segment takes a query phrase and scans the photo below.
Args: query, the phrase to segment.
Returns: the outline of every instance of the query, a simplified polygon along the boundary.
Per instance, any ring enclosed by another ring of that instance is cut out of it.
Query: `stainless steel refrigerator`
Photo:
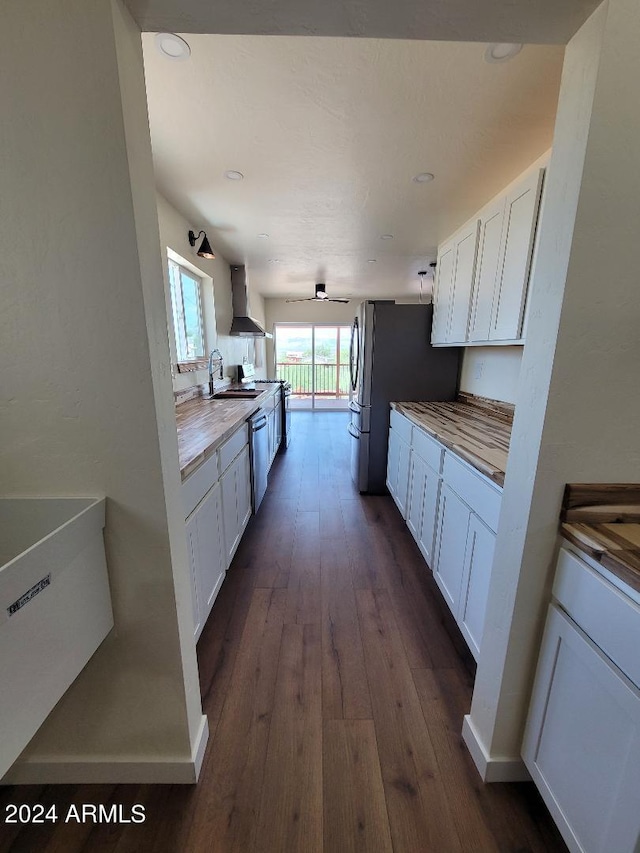
[[[452,401],[457,392],[462,349],[455,347],[432,347],[430,343],[433,305],[401,304],[382,300],[364,302],[359,307],[351,328],[350,375],[353,398],[350,403],[351,469],[354,482],[361,493],[382,494],[386,492],[386,465],[391,401]]]

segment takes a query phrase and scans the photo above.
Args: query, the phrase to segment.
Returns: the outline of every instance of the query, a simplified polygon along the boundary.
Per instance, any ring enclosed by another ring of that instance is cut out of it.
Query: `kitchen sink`
[[[212,395],[211,399],[254,399],[264,392],[257,390],[236,391],[228,390],[216,393]]]

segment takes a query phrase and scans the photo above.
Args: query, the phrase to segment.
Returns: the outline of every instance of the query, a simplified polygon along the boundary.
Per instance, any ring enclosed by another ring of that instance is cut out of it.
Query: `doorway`
[[[324,324],[281,323],[274,326],[274,342],[276,378],[288,381],[292,388],[290,403],[292,409],[347,410],[350,397],[349,365],[350,325]]]

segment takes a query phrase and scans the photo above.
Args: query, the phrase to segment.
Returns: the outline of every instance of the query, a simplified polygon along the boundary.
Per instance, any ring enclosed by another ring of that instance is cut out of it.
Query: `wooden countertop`
[[[503,486],[513,419],[513,407],[508,404],[462,395],[457,401],[448,403],[399,402],[391,404],[396,410],[499,485]]]
[[[176,406],[176,418],[178,439],[179,461],[182,480],[184,480],[200,465],[255,412],[274,394],[279,392],[280,386],[272,383],[257,398],[240,400],[228,399],[213,400],[205,397],[197,397]]]
[[[562,535],[579,549],[606,568],[635,590],[640,592],[640,484],[567,484],[564,494],[561,530]]]

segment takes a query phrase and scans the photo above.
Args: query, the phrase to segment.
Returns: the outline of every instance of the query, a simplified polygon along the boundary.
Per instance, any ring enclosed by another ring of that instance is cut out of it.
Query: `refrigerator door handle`
[[[351,388],[354,392],[357,387],[360,356],[360,342],[358,317],[355,317],[351,329],[350,352],[350,370]]]
[[[350,423],[348,425],[348,430],[350,435],[354,438],[358,440],[360,439],[360,435],[357,429]]]

